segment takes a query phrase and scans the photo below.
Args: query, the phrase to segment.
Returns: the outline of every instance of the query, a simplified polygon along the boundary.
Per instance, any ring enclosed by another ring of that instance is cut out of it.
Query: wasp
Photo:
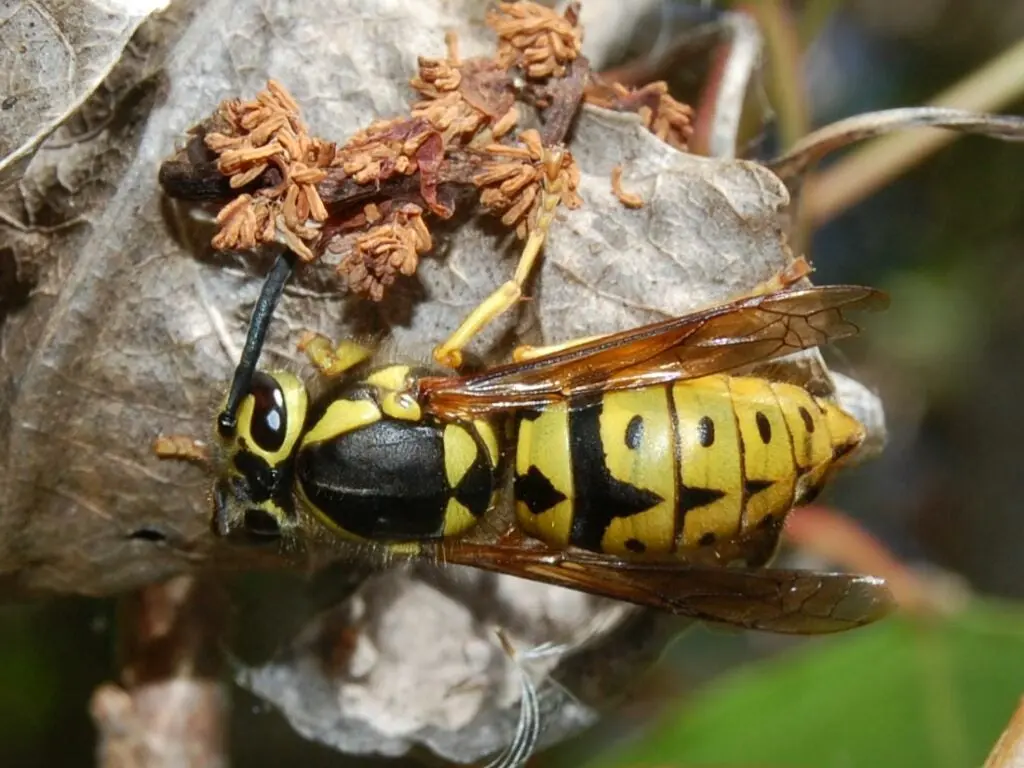
[[[632,330],[519,353],[512,362],[465,375],[400,364],[369,367],[370,351],[350,341],[335,347],[326,337],[308,333],[299,344],[320,374],[321,391],[314,393],[292,372],[257,370],[236,380],[217,424],[214,445],[214,529],[220,534],[266,539],[322,536],[381,545],[395,555],[431,558],[554,584],[710,621],[769,631],[808,634],[839,631],[875,621],[893,604],[884,582],[874,577],[769,568],[789,509],[810,501],[866,437],[863,426],[828,397],[782,375],[774,359],[858,333],[849,313],[885,306],[885,293],[860,286],[821,286],[771,290]]]

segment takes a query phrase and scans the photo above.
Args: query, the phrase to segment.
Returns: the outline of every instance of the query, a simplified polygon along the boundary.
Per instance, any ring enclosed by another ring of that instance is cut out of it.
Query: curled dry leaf
[[[261,261],[210,254],[212,222],[199,220],[194,208],[170,206],[156,183],[157,168],[185,129],[228,97],[260,90],[268,76],[287,84],[313,134],[347,136],[381,116],[402,113],[416,56],[441,56],[443,33],[452,28],[470,45],[486,33],[465,23],[473,3],[423,2],[397,37],[387,2],[313,2],[297,13],[294,4],[278,0],[213,0],[186,17],[168,17],[152,55],[166,61],[162,98],[127,116],[133,121],[109,183],[110,195],[89,208],[92,226],[72,238],[53,240],[52,257],[39,262],[38,290],[23,309],[8,316],[0,330],[6,363],[0,388],[4,466],[0,474],[0,568],[8,582],[33,590],[109,595],[205,566],[313,568],[339,552],[278,553],[225,546],[209,533],[208,479],[197,467],[158,461],[149,449],[156,434],[186,433],[204,437],[238,353],[260,281]],[[581,169],[578,188],[587,205],[562,212],[552,230],[531,302],[488,328],[476,351],[500,359],[510,338],[533,344],[631,327],[747,291],[790,263],[778,216],[789,200],[782,182],[758,164],[696,158],[679,153],[646,131],[639,119],[588,107],[581,116],[570,149]],[[332,703],[342,719],[318,721],[303,731],[351,751],[429,743],[463,761],[503,748],[515,714],[519,675],[493,641],[492,624],[501,624],[518,646],[549,640],[557,627],[570,647],[582,637],[600,664],[585,666],[569,653],[551,670],[571,694],[608,681],[608,659],[630,659],[616,679],[634,677],[635,647],[655,648],[665,638],[648,624],[649,646],[596,629],[647,621],[647,614],[614,603],[496,576],[422,566],[379,576],[390,588],[371,586],[352,646],[376,651],[358,656],[360,674],[339,678],[296,659],[285,675],[258,687],[295,721],[310,724],[302,702],[315,694]],[[395,350],[421,357],[513,271],[514,258],[502,259],[504,240],[486,219],[452,221],[443,259],[423,259],[417,273],[421,302],[396,291],[374,306],[338,295],[334,265],[313,265],[286,293],[270,330],[264,364],[300,368],[295,346],[302,328],[338,337],[388,330]],[[433,693],[430,664],[402,666],[411,654],[427,650],[454,659],[465,649],[480,649],[484,663],[462,669],[474,694],[462,696],[457,714]],[[406,217],[393,241],[383,238],[377,251],[401,268],[424,241],[413,211],[359,211],[368,220]],[[415,710],[387,735],[373,729],[399,677],[410,693],[402,703]],[[546,718],[549,739],[565,735],[585,721],[578,709],[559,705]],[[446,627],[440,646],[422,649],[419,632],[374,634],[384,617],[403,627]],[[609,187],[610,170],[621,164],[625,186],[646,201],[639,210],[625,209]],[[409,589],[438,591],[450,600],[442,606],[407,598]],[[439,583],[461,579],[462,588],[437,589]],[[494,722],[492,731],[463,726]]]
[[[120,60],[123,50],[138,27],[149,15],[166,7],[166,0],[145,0],[133,3],[86,2],[71,4],[42,0],[37,2],[5,4],[2,15],[4,28],[3,61],[5,74],[3,91],[0,97],[0,175],[11,171],[13,166],[81,106]]]

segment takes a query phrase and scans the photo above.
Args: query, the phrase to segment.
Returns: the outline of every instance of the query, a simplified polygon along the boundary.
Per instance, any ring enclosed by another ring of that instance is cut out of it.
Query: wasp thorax
[[[435,539],[464,533],[490,508],[496,487],[497,439],[490,424],[480,421],[452,422],[426,418],[408,387],[416,375],[406,366],[391,366],[378,370],[334,394],[308,426],[295,457],[295,486],[303,505],[328,527],[346,536],[395,543]]]

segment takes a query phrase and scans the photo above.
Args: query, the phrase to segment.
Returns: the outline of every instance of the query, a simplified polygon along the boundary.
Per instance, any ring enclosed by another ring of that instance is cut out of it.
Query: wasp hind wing
[[[837,632],[871,623],[887,615],[894,607],[894,600],[883,580],[869,576],[777,569],[744,569],[706,566],[667,561],[628,561],[589,553],[450,542],[444,546],[441,557],[448,563],[468,565],[667,611],[682,616],[744,628],[790,634],[821,634]]]

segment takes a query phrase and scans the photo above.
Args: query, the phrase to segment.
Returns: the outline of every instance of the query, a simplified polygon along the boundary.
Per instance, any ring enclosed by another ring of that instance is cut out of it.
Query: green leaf
[[[661,723],[633,743],[592,765],[597,766],[697,766],[855,768],[859,766],[953,768],[981,765],[1024,692],[1024,610],[978,599],[956,617],[929,620],[895,617],[868,628],[809,642],[795,651],[723,676],[689,699],[686,706],[670,711]]]

